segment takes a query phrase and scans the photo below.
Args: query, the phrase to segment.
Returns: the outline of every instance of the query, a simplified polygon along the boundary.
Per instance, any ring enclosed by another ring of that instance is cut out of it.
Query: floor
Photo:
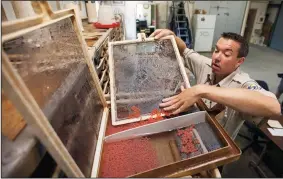
[[[225,178],[258,178],[260,177],[253,168],[249,167],[249,162],[252,161],[257,162],[259,159],[259,157],[252,147],[251,147],[243,153],[238,161],[229,164],[224,166],[222,173],[222,177]],[[269,178],[276,178],[276,177],[263,161],[260,165],[260,166],[265,173]],[[235,141],[240,148],[244,148],[249,142],[245,139],[242,138],[238,136]],[[241,129],[240,133],[245,135],[246,136],[250,136],[250,135],[247,131],[247,129],[244,125]]]
[[[277,73],[283,73],[283,52],[278,51],[271,49],[267,47],[263,47],[254,45],[250,45],[250,50],[249,54],[244,63],[241,67],[242,70],[250,75],[250,77],[256,80],[261,80],[266,81],[269,87],[271,92],[275,93],[279,84],[280,80],[277,76]],[[233,163],[227,165],[223,168],[222,177],[227,178],[243,178],[241,177],[249,178],[253,178],[260,177],[253,169],[249,167],[249,161],[253,160],[257,161],[259,157],[258,156],[253,149],[254,148],[250,148],[243,154],[242,154],[239,160]],[[235,141],[241,149],[248,144],[248,141],[238,136]],[[266,165],[263,162],[260,166],[266,173],[268,177],[276,177]],[[243,126],[240,131],[242,134],[249,135],[245,126]],[[204,55],[211,58],[211,53],[202,53]],[[281,103],[283,99],[283,94],[280,99]]]

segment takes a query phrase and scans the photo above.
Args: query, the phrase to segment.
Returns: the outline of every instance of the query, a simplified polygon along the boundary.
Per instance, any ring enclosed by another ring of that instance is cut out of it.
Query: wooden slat
[[[19,19],[12,21],[7,21],[2,23],[2,35],[9,34],[7,33],[15,32],[23,28],[31,27],[39,24],[43,22],[43,15],[38,15],[38,16],[23,18],[24,19]],[[2,40],[3,42],[3,39]]]
[[[98,177],[100,166],[102,154],[103,148],[104,139],[107,125],[108,121],[109,113],[109,109],[107,108],[105,108],[103,114],[101,123],[100,128],[97,144],[97,147],[95,153],[93,162],[93,166],[90,178],[97,177]]]
[[[104,83],[103,91],[105,95],[106,93],[106,91],[110,80],[108,78],[107,82]]]
[[[101,36],[105,34],[105,32],[83,32],[83,35],[86,36]]]
[[[15,139],[18,135],[23,130],[26,125],[26,123],[22,116],[21,115],[9,99],[8,100],[2,91],[2,129],[2,134],[11,140],[15,140]]]
[[[209,170],[208,172],[210,176],[210,177],[215,178],[221,178],[221,174],[218,168],[214,168],[216,169]]]
[[[171,140],[170,142],[169,140],[169,144],[171,148],[175,163],[176,162],[181,160],[181,158],[180,153],[179,153],[177,145],[175,140]]]
[[[105,70],[103,72],[102,76],[100,80],[100,85],[102,85],[105,79],[106,75],[106,74],[108,71],[108,65]]]
[[[69,18],[73,16],[72,14],[67,14],[67,15],[56,19],[41,23],[37,24],[37,23],[31,25],[27,25],[25,26],[21,24],[11,23],[13,25],[7,25],[7,29],[5,29],[9,32],[10,29],[12,33],[10,33],[6,35],[2,36],[2,43],[9,40],[13,39],[17,37],[33,31],[40,28],[47,26],[51,24],[53,24],[67,18]],[[4,23],[2,23],[2,29],[4,29]],[[14,31],[14,29],[17,29],[17,31]],[[21,22],[24,23],[25,23],[25,21]],[[9,20],[7,23],[10,22]]]
[[[87,40],[97,40],[99,38],[96,36],[84,36],[84,39]],[[92,46],[89,44],[88,42],[88,46]],[[91,41],[91,43],[92,43],[92,42]]]

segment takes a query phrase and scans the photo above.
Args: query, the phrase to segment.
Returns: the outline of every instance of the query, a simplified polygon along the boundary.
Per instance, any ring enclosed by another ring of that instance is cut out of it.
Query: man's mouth
[[[216,70],[220,70],[220,66],[217,64],[213,63],[212,66],[213,69]]]

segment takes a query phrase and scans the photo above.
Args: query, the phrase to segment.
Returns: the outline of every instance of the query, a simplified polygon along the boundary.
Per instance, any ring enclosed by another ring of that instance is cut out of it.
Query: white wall
[[[211,2],[212,2],[214,1],[195,1],[195,4],[194,9],[200,9],[205,10],[208,14],[210,10],[210,8]]]
[[[143,6],[143,4],[137,4],[136,11],[136,19],[142,20],[146,20],[148,25],[151,25],[152,24],[151,19],[151,5],[149,5],[148,9],[145,9]],[[145,17],[144,18],[145,12],[147,16]]]
[[[10,1],[3,1],[1,2],[6,15],[8,21],[15,20],[16,18],[16,16],[13,9],[12,5]]]
[[[48,1],[48,3],[53,11],[56,11],[61,9],[65,9],[65,5],[69,3],[79,4],[80,2],[80,8],[81,6],[80,13],[80,17],[83,18],[87,18],[86,7],[85,2],[83,1],[59,1],[60,7],[60,9],[57,8],[57,4],[56,3],[58,2],[54,1]]]
[[[48,1],[49,6],[51,7],[52,11],[56,11],[59,10],[57,7],[56,1]]]
[[[213,43],[216,43],[220,36],[223,32],[232,32],[240,34],[246,7],[247,1],[195,1],[194,7],[194,11],[196,9],[200,9],[204,10],[208,13],[206,14],[216,15],[216,22],[214,34],[214,38]],[[224,15],[225,13],[226,13],[230,14],[228,16]]]
[[[125,8],[124,13],[125,21],[126,35],[126,39],[136,39],[136,10],[137,4],[147,4],[150,2],[146,1],[125,1]]]
[[[185,9],[186,15],[189,20],[190,25],[191,25],[194,12],[195,2],[193,1],[185,1]]]
[[[148,1],[125,1],[125,5],[124,12],[123,12],[125,20],[124,19],[126,31],[126,35],[125,35],[127,40],[130,39],[136,39],[136,5],[139,4],[147,4],[150,2]],[[158,22],[157,23],[157,28],[167,28],[168,21],[169,21],[168,17],[169,11],[169,7],[171,3],[172,2],[162,1],[155,1],[152,3],[156,4],[159,9],[158,10],[157,17],[156,17]]]
[[[157,21],[156,26],[157,29],[161,29],[168,28],[169,14],[169,6],[171,5],[171,1],[155,1],[157,7],[156,20]]]
[[[124,15],[125,21],[126,39],[136,39],[136,5],[140,3],[142,3],[142,1],[125,1],[125,10]]]

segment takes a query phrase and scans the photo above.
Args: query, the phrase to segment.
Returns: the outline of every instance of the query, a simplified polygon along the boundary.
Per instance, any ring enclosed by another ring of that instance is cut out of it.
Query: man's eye
[[[214,52],[218,53],[220,51],[217,49],[216,48]]]
[[[228,54],[224,54],[226,58],[227,57],[230,57],[232,55]]]

